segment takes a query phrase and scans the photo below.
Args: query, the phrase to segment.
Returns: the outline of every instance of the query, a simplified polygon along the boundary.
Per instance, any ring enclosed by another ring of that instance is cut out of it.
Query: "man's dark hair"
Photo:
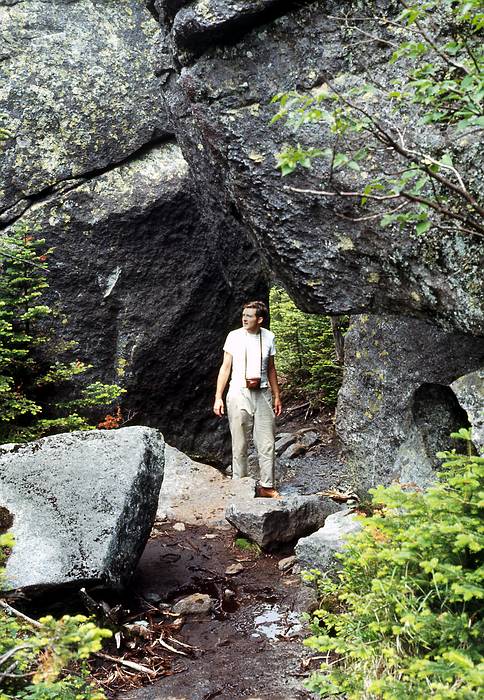
[[[266,305],[263,301],[251,301],[243,304],[243,309],[250,308],[255,309],[256,313],[256,317],[262,317],[264,321],[267,320],[269,314],[268,309]]]

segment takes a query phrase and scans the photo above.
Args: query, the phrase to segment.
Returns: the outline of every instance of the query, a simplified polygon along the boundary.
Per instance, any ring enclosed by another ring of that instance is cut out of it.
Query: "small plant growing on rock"
[[[372,491],[374,503],[384,509],[363,520],[363,531],[351,538],[345,551],[340,555],[342,570],[333,581],[330,577],[318,577],[323,606],[316,613],[312,626],[313,636],[307,640],[307,645],[327,655],[327,663],[310,680],[309,687],[323,697],[341,696],[349,699],[392,699],[419,700],[423,698],[471,700],[480,697],[484,681],[482,600],[484,596],[484,568],[482,558],[484,546],[484,525],[482,519],[484,458],[472,455],[470,448],[466,455],[458,454],[454,451],[437,454],[444,460],[438,483],[423,492],[405,491],[397,485],[386,488],[380,486]],[[451,437],[463,439],[470,445],[470,431],[462,429]]]

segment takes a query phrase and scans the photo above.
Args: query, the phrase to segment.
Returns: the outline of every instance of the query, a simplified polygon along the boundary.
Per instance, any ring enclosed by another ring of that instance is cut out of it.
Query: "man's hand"
[[[275,416],[280,416],[282,412],[282,403],[280,397],[276,397],[274,400],[274,410]]]
[[[225,412],[223,399],[216,398],[214,404],[213,409],[214,413],[218,416],[221,417],[223,416]]]

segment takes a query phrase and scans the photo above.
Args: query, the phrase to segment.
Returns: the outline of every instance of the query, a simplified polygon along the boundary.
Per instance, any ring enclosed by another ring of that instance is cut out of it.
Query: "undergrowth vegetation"
[[[65,615],[57,621],[50,616],[45,616],[38,621],[19,618],[1,609],[0,614],[0,700],[9,700],[14,697],[20,700],[105,700],[105,695],[89,681],[89,672],[86,661],[89,656],[101,649],[102,640],[112,636],[111,631],[97,627],[92,621],[82,615]],[[4,563],[14,544],[12,535],[8,533],[0,536],[0,578],[4,578]]]
[[[19,226],[10,233],[3,233],[0,239],[0,443],[29,441],[48,434],[94,428],[89,418],[93,413],[113,406],[124,390],[115,385],[104,384],[98,381],[85,386],[74,396],[76,389],[72,379],[88,370],[89,366],[71,357],[76,344],[61,341],[57,327],[66,320],[44,301],[49,285],[47,260],[52,251],[47,248],[43,239],[37,239],[27,227]],[[59,389],[66,398],[57,402],[52,398]]]
[[[317,582],[321,597],[321,609],[316,612],[312,626],[313,636],[306,641],[309,646],[326,655],[327,661],[309,683],[310,688],[322,697],[338,697],[350,700],[421,700],[426,697],[444,700],[476,700],[481,697],[484,684],[484,625],[482,617],[482,601],[484,597],[484,524],[482,519],[484,458],[472,455],[470,431],[462,429],[451,437],[467,440],[468,454],[457,454],[455,450],[437,454],[444,460],[438,483],[425,491],[406,491],[397,485],[386,488],[380,486],[372,491],[374,514],[362,520],[363,531],[351,538],[340,557],[342,570],[334,579],[314,571],[306,573],[306,578]]]
[[[283,391],[292,398],[308,401],[312,407],[331,406],[335,405],[342,378],[342,365],[337,361],[333,333],[330,318],[324,315],[304,313],[298,309],[285,291],[278,287],[273,287],[270,292],[271,328],[277,339],[277,367],[283,381]]]

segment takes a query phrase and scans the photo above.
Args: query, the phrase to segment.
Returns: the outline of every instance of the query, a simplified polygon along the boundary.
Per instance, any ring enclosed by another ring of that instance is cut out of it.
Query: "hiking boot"
[[[280,498],[280,494],[276,489],[269,487],[265,487],[258,485],[256,488],[256,497],[267,498]]]

